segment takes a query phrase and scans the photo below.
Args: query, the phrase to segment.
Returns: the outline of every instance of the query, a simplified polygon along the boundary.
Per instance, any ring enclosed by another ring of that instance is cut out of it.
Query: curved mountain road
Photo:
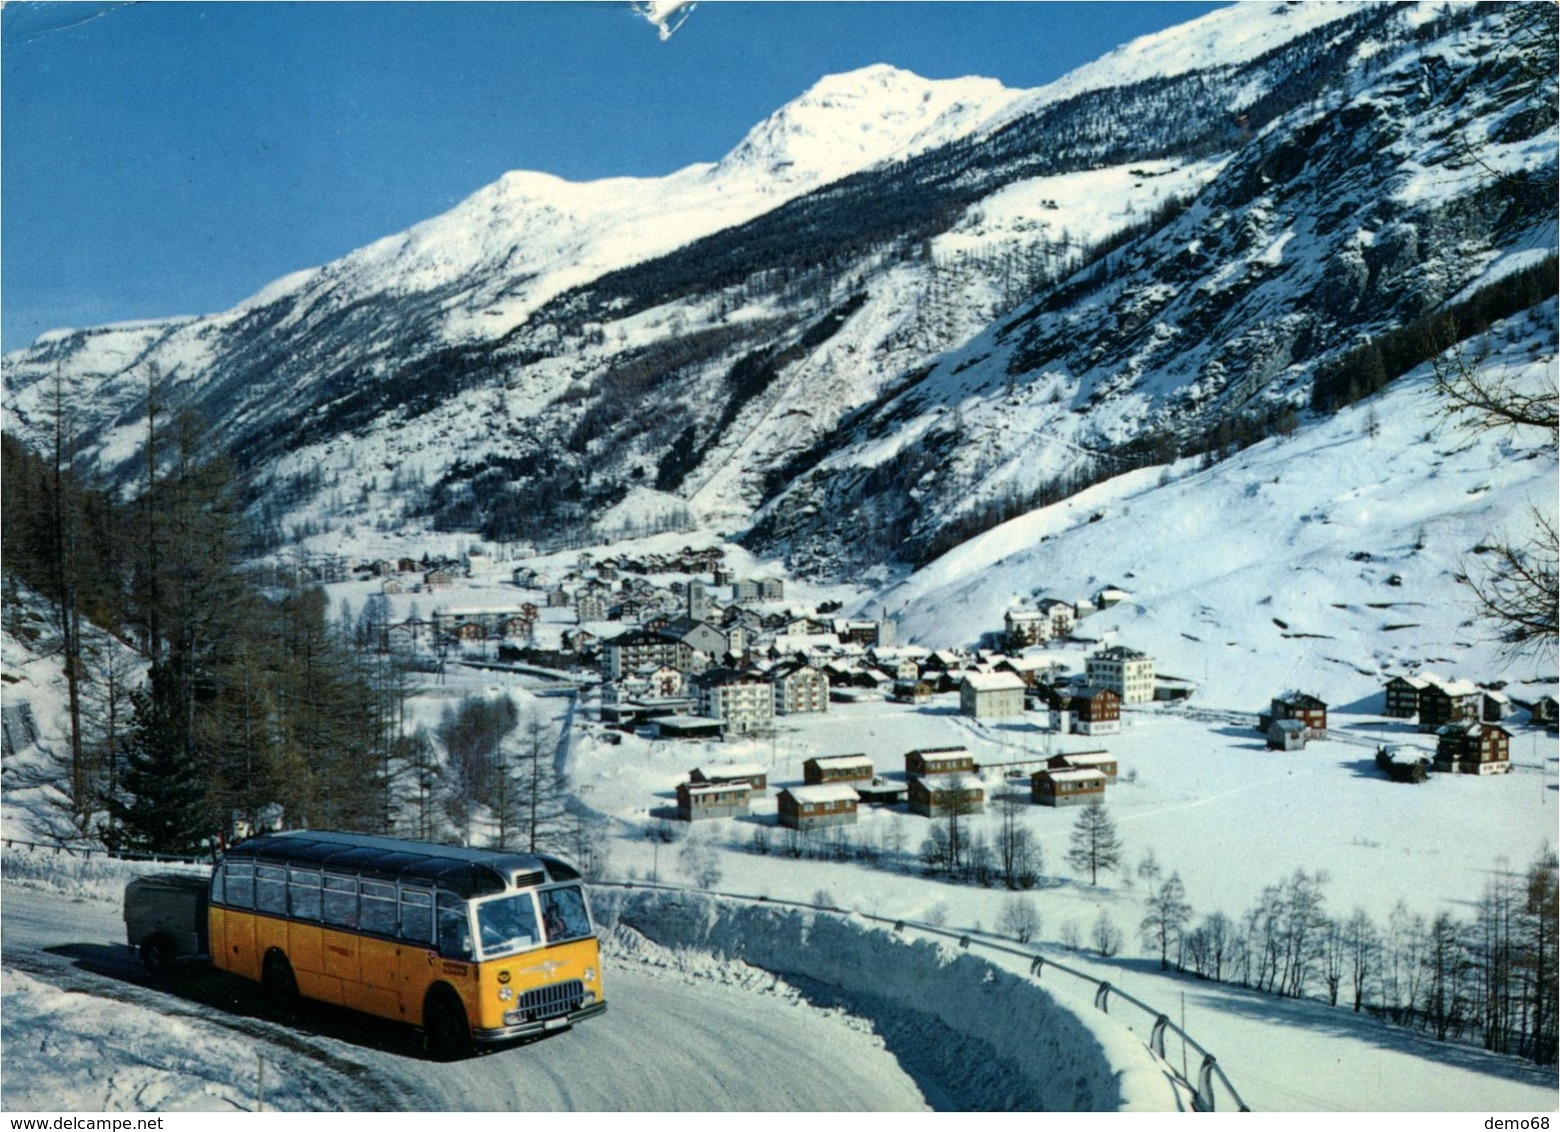
[[[841,1015],[811,1008],[792,998],[625,961],[606,964],[609,1012],[570,1031],[446,1065],[417,1058],[413,1031],[331,1008],[309,1006],[290,1027],[265,1017],[253,986],[198,964],[179,970],[164,984],[152,984],[123,944],[118,909],[97,901],[62,901],[58,895],[7,884],[4,893],[3,959],[6,981],[7,1107],[73,1110],[139,1105],[147,1109],[287,1109],[520,1111],[525,1110],[732,1111],[925,1110],[924,1096],[875,1035]],[[84,1081],[79,1064],[110,1065]]]

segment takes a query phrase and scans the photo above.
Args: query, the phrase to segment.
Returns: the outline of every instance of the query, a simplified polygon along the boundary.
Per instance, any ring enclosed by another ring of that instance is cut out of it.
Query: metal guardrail
[[[1217,1110],[1216,1088],[1222,1087],[1238,1112],[1252,1112],[1214,1055],[1164,1013],[1119,988],[1034,951],[980,937],[967,931],[959,931],[901,918],[897,919],[831,906],[738,893],[645,882],[592,881],[594,887],[633,890],[638,889],[696,895],[851,916],[890,926],[896,933],[911,928],[919,932],[952,940],[962,949],[982,948],[1028,960],[1030,975],[1039,981],[1043,971],[1054,971],[1094,986],[1094,1007],[1107,1014],[1114,999],[1141,1012],[1152,1022],[1147,1046],[1193,1094],[1196,1111],[1209,1112]],[[1185,1079],[1166,1058],[1165,1043],[1167,1034],[1177,1036],[1201,1058],[1194,1082]]]
[[[108,850],[100,847],[81,847],[58,843],[43,844],[10,838],[2,838],[0,843],[5,849],[18,848],[47,851],[56,856],[63,855],[85,859],[97,858],[158,863],[183,863],[209,865],[216,859],[212,855],[194,856],[147,853]]]

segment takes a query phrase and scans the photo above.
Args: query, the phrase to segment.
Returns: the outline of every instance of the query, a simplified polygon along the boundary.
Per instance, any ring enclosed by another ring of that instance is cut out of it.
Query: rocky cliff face
[[[365,520],[542,543],[644,520],[715,523],[815,571],[923,558],[999,514],[1146,458],[1195,444],[1241,417],[1269,425],[1305,405],[1316,367],[1357,342],[1449,300],[1553,247],[1553,43],[1516,28],[1521,9],[1241,5],[1119,52],[1041,92],[1013,92],[980,80],[932,84],[884,67],[831,78],[763,123],[725,160],[658,180],[569,185],[538,174],[511,174],[446,215],[319,269],[282,280],[237,309],[209,318],[53,334],[5,360],[9,430],[37,439],[47,433],[58,381],[91,459],[128,482],[138,466],[147,395],[199,411],[250,477],[252,505],[280,540],[302,528]]]

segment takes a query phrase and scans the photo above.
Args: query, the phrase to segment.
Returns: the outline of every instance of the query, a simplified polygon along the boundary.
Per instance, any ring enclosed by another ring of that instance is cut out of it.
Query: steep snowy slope
[[[1431,308],[1504,261],[1553,246],[1553,54],[1529,60],[1514,24],[1523,8],[1245,3],[1127,47],[1039,92],[1010,92],[984,79],[933,83],[881,66],[827,79],[759,126],[725,160],[658,180],[569,185],[539,174],[512,174],[447,214],[317,270],[285,279],[233,311],[208,318],[56,334],[5,360],[9,429],[42,444],[58,378],[89,459],[124,479],[136,470],[147,398],[199,411],[248,476],[255,513],[279,542],[300,528],[367,522],[541,543],[610,529],[628,493],[659,492],[667,520],[745,530],[756,548],[822,574],[882,561],[921,562],[991,521],[1167,446],[1191,450],[1220,422],[1304,403],[1314,370],[1356,341]]]
[[[1510,693],[1523,701],[1553,692],[1554,656],[1503,657],[1491,626],[1474,621],[1470,595],[1454,578],[1486,569],[1480,548],[1527,538],[1530,508],[1553,508],[1557,463],[1550,439],[1540,433],[1476,434],[1445,421],[1426,366],[1381,393],[1291,437],[1269,439],[1207,469],[1192,461],[1134,472],[995,528],[950,552],[868,602],[900,618],[900,638],[942,645],[1001,630],[1007,610],[1032,607],[1041,595],[1077,601],[1112,585],[1130,593],[1128,600],[1085,621],[1088,635],[1144,651],[1156,658],[1157,671],[1196,682],[1201,705],[1255,712],[1288,687],[1318,689],[1335,707],[1377,702],[1386,679],[1422,669],[1448,677],[1511,681]],[[1536,391],[1555,387],[1554,314],[1497,326],[1484,368]]]
[[[1386,48],[1362,43],[1348,73],[1322,97],[1296,106],[1205,174],[1189,162],[1139,163],[1126,176],[1137,190],[1164,182],[1138,235],[927,369],[906,390],[866,409],[792,468],[802,474],[761,519],[753,545],[823,570],[841,559],[873,558],[884,541],[900,544],[915,563],[991,522],[1133,466],[1225,445],[1242,417],[1259,435],[1293,426],[1292,413],[1312,403],[1312,379],[1345,348],[1405,324],[1552,254],[1555,247],[1553,74],[1538,84],[1515,63],[1508,25],[1497,19]]]

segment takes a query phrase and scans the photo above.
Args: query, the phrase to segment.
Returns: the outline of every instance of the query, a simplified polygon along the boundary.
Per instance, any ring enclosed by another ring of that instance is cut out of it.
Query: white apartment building
[[[802,666],[777,676],[774,681],[774,701],[776,714],[787,714],[809,712],[828,712],[830,685],[825,675],[819,670],[810,666]]]
[[[1154,661],[1144,653],[1121,646],[1110,646],[1088,657],[1086,661],[1086,681],[1091,686],[1110,689],[1119,695],[1122,705],[1153,702],[1155,688]]]
[[[702,675],[696,683],[700,715],[720,720],[727,735],[773,730],[775,710],[775,691],[771,682],[757,674],[726,669],[714,669]]]

